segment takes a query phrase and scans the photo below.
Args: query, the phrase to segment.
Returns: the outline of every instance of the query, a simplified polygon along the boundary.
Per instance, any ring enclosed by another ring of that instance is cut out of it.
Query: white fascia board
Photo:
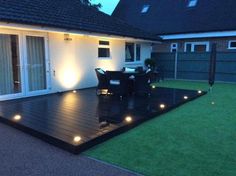
[[[236,36],[236,31],[224,31],[220,32],[211,32],[197,33],[181,34],[164,35],[159,36],[164,40],[167,40],[182,39],[200,38],[204,38],[221,37],[231,37]]]
[[[47,27],[34,25],[30,25],[20,24],[14,23],[0,22],[0,28],[14,29],[19,30],[24,30],[42,32],[50,32],[68,34],[84,36],[91,37],[96,37],[112,39],[125,40],[125,41],[127,40],[143,42],[150,43],[162,43],[159,41],[155,41],[142,39],[129,37],[114,35],[104,34],[100,33],[90,32],[75,30],[68,30],[59,28]]]

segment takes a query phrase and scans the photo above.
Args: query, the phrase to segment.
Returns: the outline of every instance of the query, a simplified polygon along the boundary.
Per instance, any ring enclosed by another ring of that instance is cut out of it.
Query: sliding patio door
[[[47,74],[48,70],[46,66],[46,60],[45,43],[45,39],[44,37],[32,36],[26,36],[26,40],[27,60],[27,73],[28,91],[29,93],[36,92],[44,91],[47,90],[48,86],[47,85]]]
[[[47,40],[47,35],[42,33],[38,34],[18,31],[8,30],[2,30],[1,28],[0,33],[0,101],[5,100],[18,98],[45,94],[49,93],[50,85],[50,81],[49,60],[47,56],[48,51]]]
[[[19,51],[19,36],[17,35],[3,34],[0,33],[0,101],[2,96],[3,97],[7,98],[16,94],[20,94],[22,91],[21,65]]]

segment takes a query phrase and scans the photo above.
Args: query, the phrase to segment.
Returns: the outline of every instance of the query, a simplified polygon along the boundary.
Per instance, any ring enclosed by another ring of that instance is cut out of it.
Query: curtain
[[[134,61],[134,43],[126,43],[125,49],[126,59],[125,57],[126,62]]]
[[[46,89],[46,74],[45,55],[45,49],[44,38],[42,37],[27,36],[26,38],[27,44],[27,57],[28,71],[29,87],[29,91],[43,90]]]
[[[14,83],[13,74],[12,55],[11,41],[11,37],[10,35],[0,34],[0,95],[3,95],[10,94],[14,93]]]

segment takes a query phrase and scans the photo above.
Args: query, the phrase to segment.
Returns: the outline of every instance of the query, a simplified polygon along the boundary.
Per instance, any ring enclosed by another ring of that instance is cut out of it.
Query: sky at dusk
[[[103,7],[101,8],[101,12],[102,11],[110,15],[113,11],[117,4],[118,4],[119,0],[93,0],[90,2],[95,3],[101,3]]]

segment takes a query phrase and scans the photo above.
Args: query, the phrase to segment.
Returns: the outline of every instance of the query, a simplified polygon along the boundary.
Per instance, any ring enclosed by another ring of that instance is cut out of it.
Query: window
[[[125,48],[125,56],[126,54],[125,62],[131,62],[140,61],[141,59],[141,45],[139,44],[131,43],[127,42]]]
[[[98,54],[98,58],[110,58],[110,49],[109,45],[110,45],[109,41],[99,41]]]
[[[171,43],[171,52],[177,52],[178,48],[178,44],[176,43]]]
[[[134,43],[126,43],[125,51],[126,55],[126,57],[125,61],[128,62],[134,62]]]
[[[19,93],[22,91],[21,84],[21,67],[20,63],[19,46],[19,39],[18,35],[2,34],[0,32],[0,45],[1,43],[0,52],[0,74],[0,98],[2,95],[6,95]]]
[[[104,45],[109,46],[109,41],[99,41],[99,45]]]
[[[197,4],[198,0],[188,0],[188,7],[195,7]]]
[[[185,47],[184,51],[187,52],[209,52],[209,42],[187,42],[186,44],[185,42]]]
[[[136,61],[140,61],[141,59],[141,45],[140,44],[136,44]]]
[[[147,13],[150,7],[150,5],[144,5],[142,8],[141,13]]]
[[[236,49],[236,41],[229,41],[228,44],[228,49]]]
[[[98,57],[101,58],[109,58],[110,56],[110,49],[108,48],[99,48],[98,53]]]
[[[189,43],[185,45],[185,52],[192,52],[192,45],[193,44]]]
[[[207,50],[207,45],[205,44],[200,44],[198,45],[194,45],[194,52],[206,52]]]

